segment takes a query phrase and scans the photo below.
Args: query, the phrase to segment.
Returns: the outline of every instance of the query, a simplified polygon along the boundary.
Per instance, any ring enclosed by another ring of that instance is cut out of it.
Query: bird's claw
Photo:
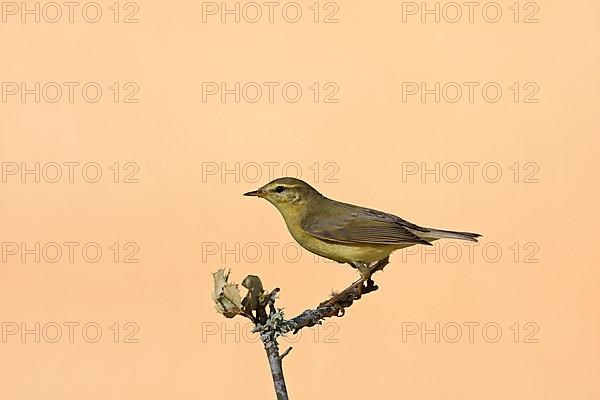
[[[378,288],[378,287],[375,283],[370,277],[366,282],[365,289],[367,289],[370,291],[377,290]]]

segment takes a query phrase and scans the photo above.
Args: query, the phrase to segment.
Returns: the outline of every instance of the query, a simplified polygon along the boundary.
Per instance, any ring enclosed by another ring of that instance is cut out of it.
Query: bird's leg
[[[362,264],[360,268],[359,267],[359,272],[364,283],[365,282],[371,280],[372,271],[371,268],[371,264]]]
[[[358,287],[358,296],[355,298],[357,299],[361,298],[363,286],[364,282],[372,282],[371,277],[372,272],[370,264],[356,262],[351,264],[358,270],[360,275],[360,279],[354,283],[356,284],[359,283],[361,284]]]
[[[358,298],[360,298],[362,294],[363,289],[367,289],[367,292],[369,292],[377,289],[377,285],[375,283],[371,278],[372,274],[378,271],[382,271],[385,266],[389,263],[389,256],[377,261],[370,264],[362,263],[351,263],[359,272],[361,276],[361,279],[355,283],[362,282],[358,290]]]

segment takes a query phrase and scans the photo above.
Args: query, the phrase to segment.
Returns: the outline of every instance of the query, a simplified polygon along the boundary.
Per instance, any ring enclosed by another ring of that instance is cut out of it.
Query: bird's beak
[[[264,193],[264,192],[259,189],[257,190],[252,191],[242,194],[245,196],[251,196],[262,197]]]

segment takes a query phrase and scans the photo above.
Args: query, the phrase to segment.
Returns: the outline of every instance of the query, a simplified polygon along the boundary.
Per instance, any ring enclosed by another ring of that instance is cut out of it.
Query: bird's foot
[[[366,282],[364,287],[365,293],[367,293],[378,289],[378,287],[373,280],[369,278]]]
[[[358,294],[356,298],[357,300],[361,297],[363,293],[368,293],[374,291],[378,289],[378,287],[375,283],[371,277],[373,273],[383,269],[384,266],[389,262],[389,258],[387,258],[371,264],[356,263],[355,266],[358,270],[360,274],[361,278],[354,283],[357,284],[360,282],[360,286],[358,288]]]
[[[357,293],[355,297],[356,300],[361,298],[363,291],[365,287],[365,282],[367,282],[366,287],[372,287],[374,283],[371,278],[372,272],[372,265],[364,263],[355,262],[350,265],[357,269],[360,275],[360,279],[357,280],[353,285],[357,285]],[[369,281],[371,283],[369,286]]]

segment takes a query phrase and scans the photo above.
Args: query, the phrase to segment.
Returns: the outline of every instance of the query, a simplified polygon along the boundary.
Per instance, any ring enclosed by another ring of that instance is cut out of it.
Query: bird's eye
[[[275,192],[280,193],[284,191],[286,189],[282,186],[278,186],[275,188]]]

